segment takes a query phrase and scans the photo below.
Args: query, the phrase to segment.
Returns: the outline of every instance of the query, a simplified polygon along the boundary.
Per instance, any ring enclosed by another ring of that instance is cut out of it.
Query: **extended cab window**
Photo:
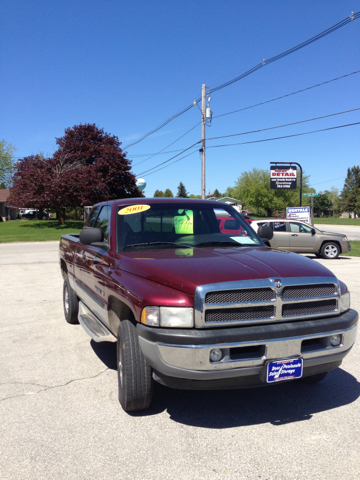
[[[110,223],[111,207],[109,206],[103,206],[97,218],[94,226],[101,229],[104,233],[104,241],[108,243],[109,241],[110,227]]]

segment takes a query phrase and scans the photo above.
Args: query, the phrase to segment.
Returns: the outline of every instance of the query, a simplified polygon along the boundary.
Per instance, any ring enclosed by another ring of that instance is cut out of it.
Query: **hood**
[[[334,232],[333,234],[333,232],[321,231],[321,234],[324,235],[334,236],[337,237],[342,238],[346,237],[346,234],[342,234],[338,232]]]
[[[193,295],[197,286],[214,283],[276,277],[283,278],[290,277],[335,276],[327,268],[308,258],[289,252],[266,248],[230,248],[195,248],[173,249],[159,249],[131,252],[122,252],[119,265],[120,269],[155,282]]]

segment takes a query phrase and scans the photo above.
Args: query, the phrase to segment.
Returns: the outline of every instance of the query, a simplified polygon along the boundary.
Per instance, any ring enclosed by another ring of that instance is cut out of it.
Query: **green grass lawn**
[[[333,217],[325,218],[319,218],[315,217],[314,220],[314,224],[338,225],[347,225],[360,226],[360,219],[344,218],[337,218]]]
[[[360,241],[350,241],[351,247],[351,252],[343,254],[340,255],[342,256],[353,256],[360,257]]]
[[[83,221],[72,220],[66,221],[65,225],[59,225],[57,220],[14,220],[16,221],[0,222],[0,243],[13,242],[30,242],[53,241],[59,241],[62,234],[77,233],[81,231],[83,225]]]

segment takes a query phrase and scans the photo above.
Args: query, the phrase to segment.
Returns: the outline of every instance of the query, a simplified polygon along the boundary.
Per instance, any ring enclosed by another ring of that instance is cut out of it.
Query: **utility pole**
[[[206,123],[205,111],[206,109],[206,86],[204,83],[202,86],[202,150],[202,181],[201,183],[202,199],[206,199],[205,190],[205,139],[206,129],[205,131]]]

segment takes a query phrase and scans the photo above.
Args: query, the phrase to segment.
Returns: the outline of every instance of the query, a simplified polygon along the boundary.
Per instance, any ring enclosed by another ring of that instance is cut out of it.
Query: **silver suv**
[[[313,253],[318,256],[328,259],[334,259],[338,257],[340,253],[346,253],[350,252],[351,248],[350,244],[346,236],[338,233],[325,232],[318,229],[301,221],[280,219],[276,221],[256,220],[251,222],[251,226],[257,233],[259,226],[270,226],[273,231],[273,238],[266,242],[269,246],[282,250],[290,251],[298,253]]]

